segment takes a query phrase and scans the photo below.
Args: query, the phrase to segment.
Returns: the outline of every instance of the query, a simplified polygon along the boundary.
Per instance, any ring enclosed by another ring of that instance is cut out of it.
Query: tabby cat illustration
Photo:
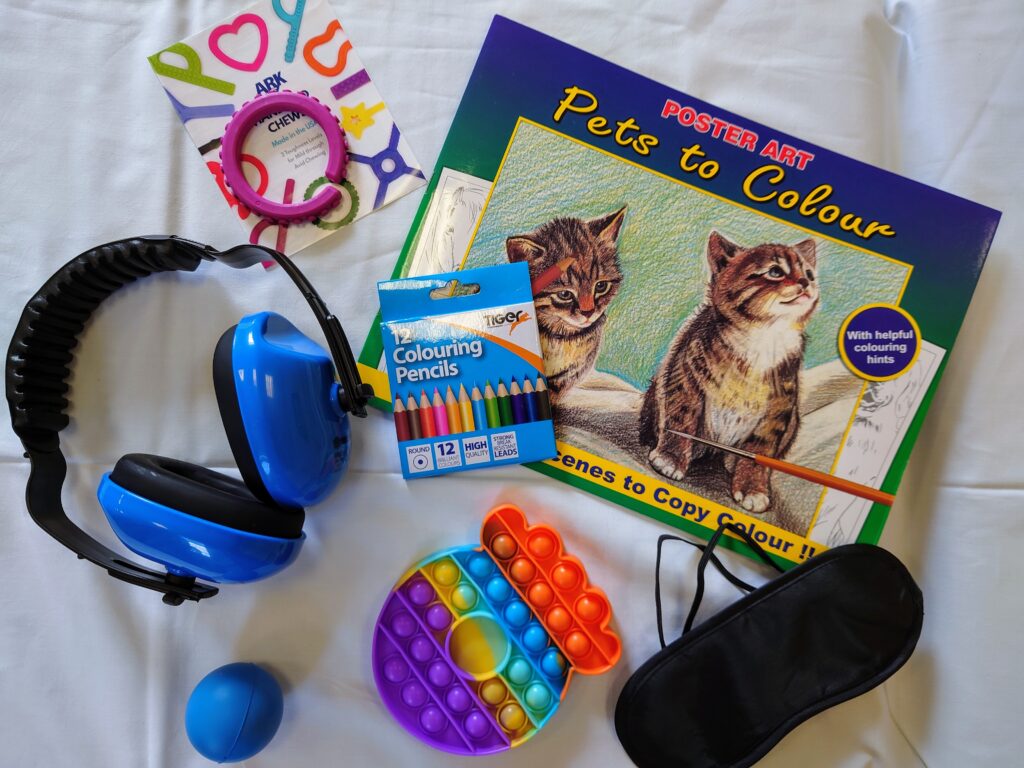
[[[589,220],[570,217],[556,218],[529,233],[510,237],[505,241],[509,262],[527,261],[532,279],[568,256],[575,260],[565,273],[535,296],[535,304],[548,385],[552,402],[556,403],[581,379],[592,370],[602,338],[607,309],[617,292],[623,278],[617,258],[617,242],[626,210],[625,206],[615,212]]]
[[[705,302],[682,324],[645,396],[640,423],[640,442],[650,448],[649,461],[660,473],[676,481],[684,478],[694,454],[694,442],[667,431],[677,430],[771,457],[784,458],[798,431],[798,374],[802,365],[805,345],[804,328],[818,305],[819,291],[816,275],[816,246],[810,238],[794,245],[764,244],[745,249],[713,231],[708,240],[707,257],[711,270]],[[770,504],[770,470],[746,458],[726,457],[726,467],[731,473],[731,495],[745,510],[762,514]]]

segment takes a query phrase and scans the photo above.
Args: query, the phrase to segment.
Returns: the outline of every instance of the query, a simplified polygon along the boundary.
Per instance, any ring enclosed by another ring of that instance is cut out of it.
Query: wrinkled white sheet
[[[820,715],[791,733],[762,763],[767,766],[1001,766],[1021,764],[1024,742],[1020,713],[1024,521],[1020,451],[1024,271],[1021,126],[1024,116],[1024,7],[1016,0],[969,3],[795,0],[787,3],[524,0],[516,3],[397,0],[333,3],[417,156],[431,169],[493,13],[500,12],[736,112],[836,150],[1003,210],[1004,220],[882,542],[904,559],[924,590],[927,616],[914,659],[884,687]],[[393,723],[376,695],[369,664],[372,626],[391,584],[412,561],[443,547],[476,541],[481,515],[498,499],[520,503],[532,518],[556,525],[612,600],[626,648],[620,666],[602,677],[575,679],[561,710],[530,744],[487,761],[491,765],[629,765],[611,726],[615,699],[628,674],[657,649],[652,589],[657,524],[521,468],[407,483],[399,477],[390,421],[377,413],[357,424],[352,470],[338,493],[307,516],[308,543],[295,566],[264,584],[229,587],[210,602],[168,609],[155,593],[128,587],[74,557],[35,527],[20,503],[28,469],[12,431],[0,426],[0,741],[4,766],[207,766],[185,740],[182,712],[191,687],[215,666],[242,659],[268,663],[287,683],[286,715],[279,734],[249,766],[344,766],[469,765],[418,744]],[[172,232],[227,247],[241,236],[146,63],[145,56],[243,7],[230,0],[1,0],[0,5],[0,168],[0,336],[6,344],[24,302],[60,264],[91,245],[134,234]],[[194,275],[158,277],[125,289],[103,305],[85,333],[73,380],[73,420],[63,439],[71,467],[64,502],[85,528],[113,542],[93,494],[100,476],[125,452],[141,450],[231,468],[230,452],[217,415],[208,368],[217,336],[247,311],[273,308],[315,336],[313,319],[281,274],[241,273],[207,266]],[[376,310],[375,281],[389,274],[422,193],[418,192],[300,254],[299,260],[360,346]],[[680,551],[669,566],[668,619],[676,627],[692,594],[693,552]],[[706,603],[710,610],[735,598],[716,577]]]

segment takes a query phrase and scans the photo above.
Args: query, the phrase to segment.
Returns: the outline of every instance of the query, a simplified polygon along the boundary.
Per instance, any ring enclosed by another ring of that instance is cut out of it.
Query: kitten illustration
[[[534,298],[551,402],[556,403],[581,379],[593,369],[602,338],[607,308],[618,291],[623,278],[618,261],[617,242],[626,210],[624,206],[615,212],[589,220],[572,217],[556,218],[529,233],[510,237],[505,241],[509,262],[527,261],[532,279],[564,258],[572,257],[574,262],[562,276],[540,291]]]
[[[684,478],[693,456],[694,443],[667,430],[677,430],[770,457],[784,458],[798,431],[798,373],[802,365],[805,345],[804,328],[819,304],[815,242],[809,238],[794,245],[764,244],[745,249],[713,231],[708,238],[707,257],[711,270],[705,302],[682,324],[645,396],[640,421],[640,442],[650,448],[649,459],[655,470],[676,481]],[[770,470],[746,458],[726,457],[726,469],[731,472],[731,495],[746,511],[760,514],[770,506]]]

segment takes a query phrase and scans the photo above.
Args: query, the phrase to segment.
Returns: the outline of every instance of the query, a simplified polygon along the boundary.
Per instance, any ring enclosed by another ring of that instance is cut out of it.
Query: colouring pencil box
[[[720,528],[701,557],[694,610],[703,590],[703,570],[709,559],[736,585],[752,592],[662,649],[636,671],[621,692],[615,712],[615,730],[627,754],[639,766],[674,766],[685,768],[752,765],[800,723],[823,710],[861,694],[882,683],[908,660],[920,635],[923,616],[922,594],[905,567],[890,553],[873,545],[853,544],[826,551],[755,590],[726,572],[710,551],[722,532]]]

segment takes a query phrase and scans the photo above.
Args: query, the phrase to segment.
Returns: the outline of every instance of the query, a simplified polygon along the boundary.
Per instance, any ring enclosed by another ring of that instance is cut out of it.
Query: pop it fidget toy
[[[522,744],[547,723],[564,697],[573,673],[598,674],[610,669],[621,656],[621,641],[609,627],[612,609],[604,592],[589,584],[582,562],[566,553],[557,531],[545,525],[529,526],[523,513],[513,505],[492,509],[483,522],[480,547],[463,546],[436,553],[409,570],[392,590],[377,620],[373,648],[373,670],[380,695],[393,716],[414,736],[438,749],[458,754],[479,755],[502,751]]]

